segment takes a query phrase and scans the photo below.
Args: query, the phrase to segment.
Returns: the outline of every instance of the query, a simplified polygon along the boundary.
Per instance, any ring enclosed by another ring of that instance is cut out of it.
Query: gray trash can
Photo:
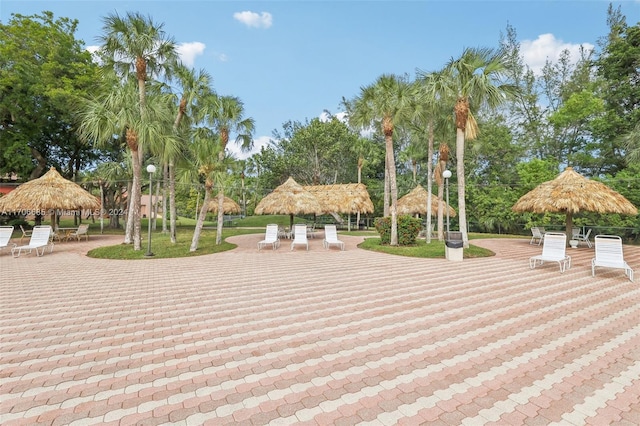
[[[445,240],[445,256],[447,260],[452,261],[463,261],[463,241],[461,232],[447,232]]]

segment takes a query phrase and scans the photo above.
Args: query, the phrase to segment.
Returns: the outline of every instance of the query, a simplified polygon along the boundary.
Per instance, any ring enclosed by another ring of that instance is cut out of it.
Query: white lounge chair
[[[296,245],[305,245],[308,252],[309,248],[307,234],[307,226],[303,224],[304,225],[294,225],[294,239],[290,246],[292,251]]]
[[[573,236],[573,239],[578,241],[579,243],[582,242],[586,242],[587,246],[590,248],[592,247],[592,243],[589,239],[589,237],[593,229],[589,229],[586,234],[578,234]]]
[[[571,266],[571,257],[566,254],[566,235],[562,233],[547,232],[544,235],[542,255],[532,256],[529,261],[531,269],[535,268],[538,264],[542,265],[546,261],[558,262],[561,273]]]
[[[338,239],[337,234],[337,229],[335,225],[325,225],[324,229],[325,233],[325,237],[323,241],[323,246],[327,249],[332,245],[336,245],[340,246],[341,250],[344,250],[344,242]]]
[[[539,245],[544,239],[544,228],[535,227],[531,227],[532,237],[530,241],[530,244],[536,243]]]
[[[273,250],[277,249],[280,244],[280,240],[278,237],[278,224],[268,224],[266,227],[265,238],[258,242],[258,250],[260,250],[267,245],[271,245]]]
[[[14,243],[10,243],[10,242],[14,228],[13,226],[1,226],[0,229],[0,250],[12,244],[12,247],[15,247],[17,245]]]
[[[88,231],[89,227],[89,225],[87,224],[83,224],[79,225],[76,231],[69,233],[66,237],[66,239],[76,238],[79,242],[80,240],[83,235],[86,239],[87,242],[89,237]]]
[[[610,268],[623,269],[627,277],[633,282],[633,271],[629,265],[624,261],[622,240],[619,236],[611,235],[599,235],[594,238],[595,246],[595,256],[592,260],[592,276],[595,276],[595,267],[606,267]]]
[[[52,253],[54,245],[51,241],[51,236],[52,230],[51,226],[35,226],[32,231],[29,243],[26,245],[16,246],[11,249],[11,252],[14,257],[19,257],[23,250],[28,251],[29,254],[34,248],[37,256],[42,256],[48,245]],[[42,251],[38,250],[42,247]]]

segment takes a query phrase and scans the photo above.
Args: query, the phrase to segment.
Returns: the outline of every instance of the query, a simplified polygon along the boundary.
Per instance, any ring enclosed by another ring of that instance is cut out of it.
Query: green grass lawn
[[[423,240],[419,240],[415,245],[409,246],[396,246],[382,245],[379,237],[371,237],[364,240],[358,247],[363,249],[395,255],[410,257],[427,258],[445,258],[445,243],[434,239],[428,244]],[[475,246],[470,243],[469,248],[463,249],[463,254],[464,258],[473,258],[493,256],[495,253],[489,250]]]

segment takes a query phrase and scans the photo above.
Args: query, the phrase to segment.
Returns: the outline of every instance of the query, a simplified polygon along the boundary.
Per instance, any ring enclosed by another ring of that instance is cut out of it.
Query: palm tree
[[[443,241],[443,215],[444,211],[443,198],[444,187],[441,173],[445,170],[449,151],[448,147],[445,142],[440,143],[438,162],[433,170],[434,146],[437,134],[440,140],[446,140],[446,135],[454,133],[454,122],[448,106],[449,102],[445,98],[446,93],[442,93],[441,88],[438,83],[442,80],[441,71],[428,73],[419,72],[415,85],[416,95],[415,115],[414,122],[416,126],[426,132],[428,140],[427,189],[428,196],[427,205],[430,205],[433,181],[434,177],[438,186],[438,203],[437,226],[439,240]],[[427,216],[427,229],[431,230],[431,217]],[[430,233],[427,232],[427,242],[430,242]]]
[[[474,113],[483,107],[496,108],[516,93],[517,89],[514,85],[503,83],[508,65],[508,59],[505,51],[485,48],[467,48],[459,59],[451,59],[442,72],[438,76],[436,86],[445,97],[455,96],[456,100],[453,108],[455,117],[456,135],[456,172],[458,191],[458,209],[459,225],[463,238],[464,247],[468,247],[468,234],[466,218],[464,153],[465,139],[475,139],[478,132],[478,128]]]
[[[373,161],[372,157],[373,157],[375,151],[372,144],[367,138],[359,137],[354,144],[350,146],[350,151],[357,155],[357,183],[360,184],[362,180],[362,170],[364,166],[366,161]],[[360,211],[357,212],[356,223],[359,224],[360,222]]]
[[[105,67],[111,68],[123,78],[133,73],[137,81],[138,99],[134,104],[139,108],[140,123],[148,124],[150,119],[146,114],[147,81],[167,72],[171,63],[175,61],[177,57],[175,43],[164,34],[163,25],[156,25],[150,18],[137,13],[130,12],[124,17],[120,17],[117,13],[108,15],[103,21],[103,27],[104,35],[99,38],[102,43],[100,55]],[[125,242],[130,242],[133,238],[134,250],[140,250],[141,246],[140,218],[141,198],[141,174],[144,150],[151,141],[142,136],[135,126],[129,125],[127,132],[127,141],[132,157],[133,177],[132,188]]]
[[[391,230],[390,245],[398,245],[397,224],[397,191],[395,159],[393,145],[393,135],[396,124],[400,123],[408,116],[410,108],[410,102],[412,98],[409,85],[406,79],[392,75],[381,75],[372,86],[361,88],[361,94],[349,105],[353,108],[349,112],[349,122],[353,125],[367,129],[373,125],[379,125],[385,138],[385,167],[389,179],[388,188],[385,184],[385,194],[389,194],[391,201],[390,211],[391,219]]]
[[[230,96],[223,96],[218,98],[215,104],[219,107],[215,110],[208,110],[207,122],[219,135],[220,141],[219,162],[223,163],[225,157],[225,153],[230,137],[231,132],[236,134],[235,142],[240,145],[242,150],[250,150],[253,145],[252,135],[255,126],[253,118],[244,118],[244,107],[242,102],[238,98]],[[224,201],[224,190],[221,184],[221,189],[218,195],[218,212],[216,244],[221,244],[222,240],[222,236],[224,213],[223,203]]]
[[[175,65],[174,71],[181,93],[179,100],[178,108],[174,122],[174,129],[177,133],[188,134],[188,130],[180,132],[180,127],[188,113],[196,107],[204,97],[211,95],[212,91],[210,87],[211,81],[210,75],[206,71],[201,70],[197,73],[192,69],[188,68],[181,63]],[[175,157],[168,158],[168,175],[169,197],[170,221],[170,239],[172,243],[176,243],[176,223],[177,213],[175,201]],[[180,139],[184,140],[187,136]]]
[[[156,84],[148,95],[154,100],[146,105],[142,115],[137,104],[138,91],[135,79],[130,76],[124,79],[120,79],[107,70],[102,81],[104,90],[98,92],[98,95],[81,103],[79,110],[80,123],[78,132],[83,140],[92,142],[99,146],[113,143],[113,135],[123,135],[125,144],[131,154],[132,185],[129,197],[129,204],[135,203],[135,187],[138,186],[138,195],[141,195],[141,164],[140,149],[141,141],[153,141],[157,144],[154,148],[149,142],[150,149],[157,150],[157,145],[162,144],[170,134],[167,130],[167,124],[171,124],[170,96],[160,93]],[[139,212],[140,214],[140,197],[138,197],[138,219],[137,226],[132,226],[129,217],[124,242],[127,244],[131,243],[131,230],[133,227],[133,236],[134,250],[139,250],[141,246]],[[134,175],[137,168],[138,176]],[[132,211],[129,205],[129,214]]]
[[[200,235],[208,209],[208,205],[216,181],[220,172],[221,167],[218,163],[218,154],[220,149],[219,136],[213,132],[210,128],[202,127],[197,127],[194,131],[189,153],[192,166],[188,167],[182,169],[183,173],[182,180],[189,182],[203,180],[205,193],[204,198],[194,231],[190,248],[192,253],[197,250]]]

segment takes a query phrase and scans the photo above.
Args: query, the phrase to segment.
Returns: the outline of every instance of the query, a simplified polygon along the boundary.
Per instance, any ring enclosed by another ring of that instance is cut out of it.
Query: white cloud
[[[95,45],[91,45],[86,47],[86,49],[91,55],[93,63],[94,62],[98,64],[102,63],[101,62],[100,59],[98,55],[100,48],[100,46]]]
[[[227,150],[232,153],[235,158],[240,159],[246,159],[250,157],[254,154],[260,152],[262,147],[267,147],[272,139],[271,137],[265,136],[260,136],[253,139],[253,149],[247,152],[243,152],[238,145],[232,142],[227,145]]]
[[[331,115],[340,121],[344,123],[347,123],[347,113],[345,112],[338,112],[338,113]],[[318,117],[320,121],[325,122],[329,121],[330,117],[330,115],[325,111],[323,111]]]
[[[188,42],[184,43],[180,43],[177,47],[177,52],[180,58],[184,65],[191,67],[194,65],[195,59],[198,56],[202,55],[205,49],[206,45],[200,42]]]
[[[525,64],[529,66],[536,75],[539,75],[547,60],[552,62],[556,62],[564,50],[568,50],[573,61],[577,61],[579,57],[581,45],[587,51],[594,50],[594,45],[587,43],[581,44],[576,44],[566,43],[561,40],[555,38],[553,34],[547,33],[538,36],[536,40],[525,40],[521,42],[521,52]]]
[[[272,15],[267,12],[258,13],[249,11],[243,11],[234,13],[233,17],[240,22],[250,27],[269,29],[272,25]]]

